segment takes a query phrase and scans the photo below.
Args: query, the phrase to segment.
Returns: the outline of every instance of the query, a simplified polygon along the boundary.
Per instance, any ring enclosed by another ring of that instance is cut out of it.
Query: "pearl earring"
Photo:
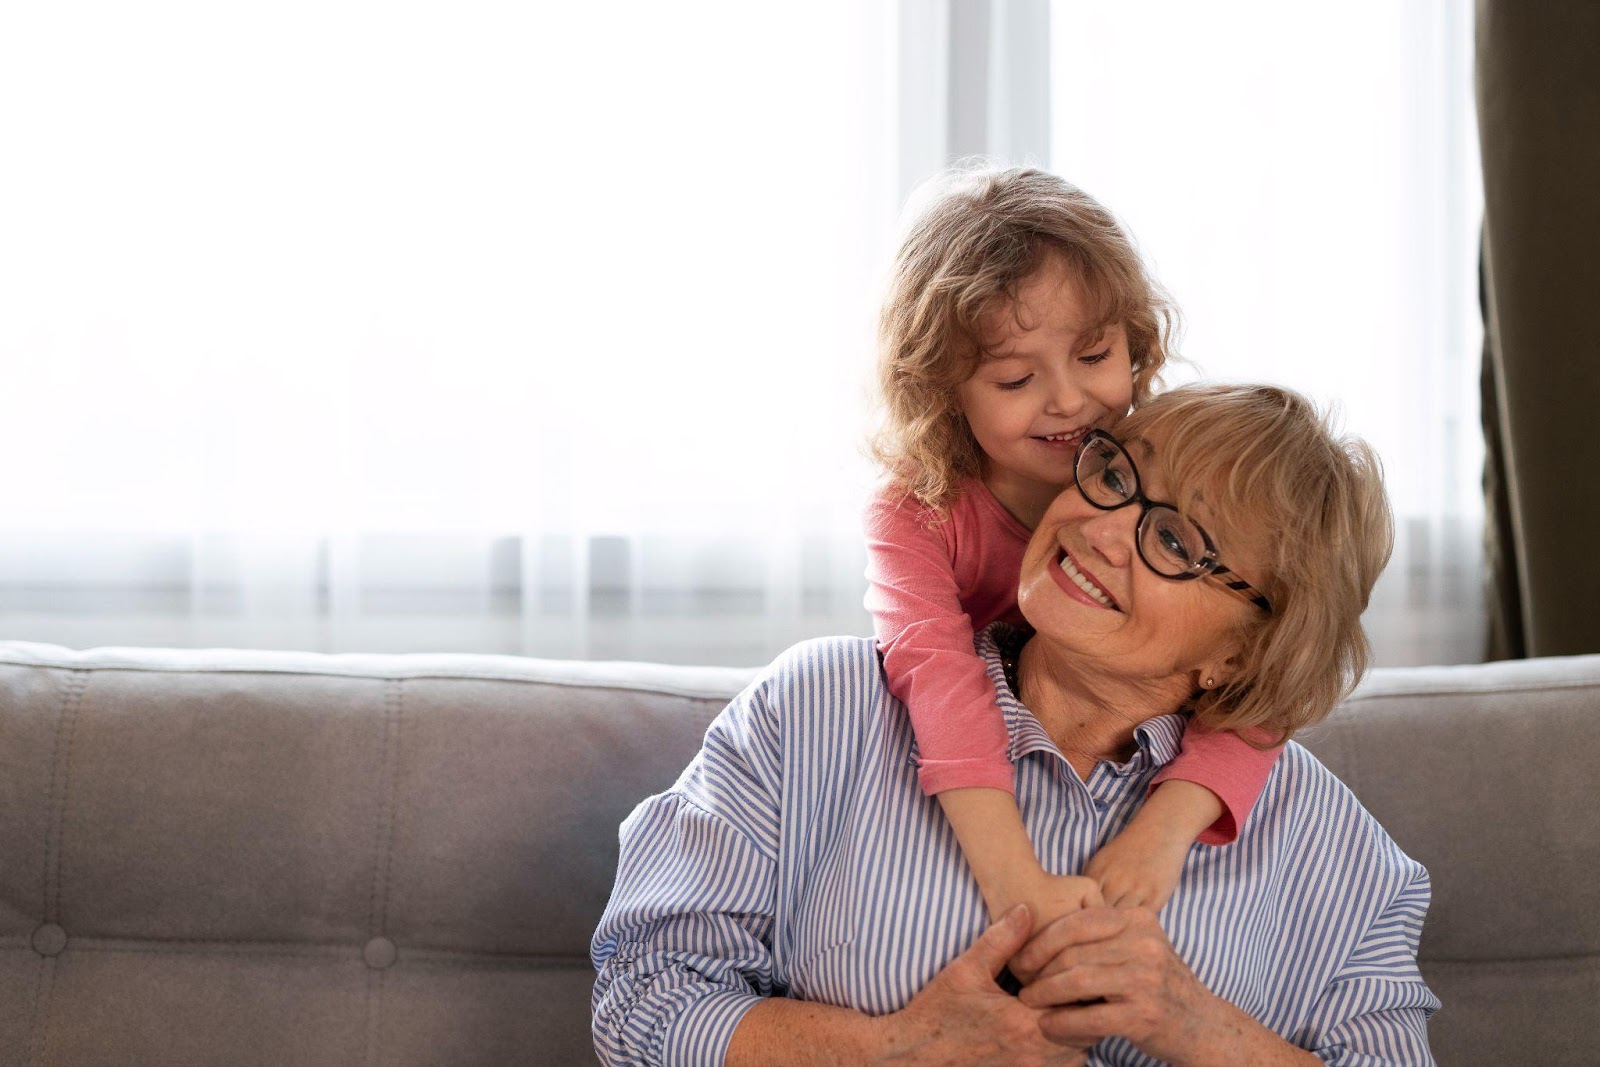
[[[1215,685],[1215,681],[1213,677],[1207,676],[1203,683],[1203,688],[1208,689],[1212,689]]]

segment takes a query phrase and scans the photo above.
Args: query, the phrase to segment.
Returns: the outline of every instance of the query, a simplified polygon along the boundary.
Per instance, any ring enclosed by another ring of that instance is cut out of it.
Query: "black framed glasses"
[[[1151,500],[1142,493],[1138,471],[1130,455],[1116,438],[1101,430],[1091,430],[1081,442],[1075,459],[1074,480],[1085,500],[1098,509],[1112,511],[1138,502],[1142,508],[1136,529],[1136,547],[1141,560],[1156,574],[1173,580],[1190,580],[1206,577],[1216,578],[1225,588],[1270,614],[1273,610],[1267,597],[1220,562],[1213,542],[1203,528],[1170,504]]]

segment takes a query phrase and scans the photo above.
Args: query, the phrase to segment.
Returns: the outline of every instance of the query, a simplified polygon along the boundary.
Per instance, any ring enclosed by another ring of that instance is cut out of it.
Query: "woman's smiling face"
[[[1050,647],[1079,659],[1081,667],[1141,684],[1170,682],[1187,693],[1208,675],[1219,683],[1226,678],[1228,658],[1239,650],[1241,633],[1259,614],[1256,608],[1209,580],[1174,580],[1157,575],[1140,559],[1135,542],[1141,508],[1136,503],[1106,512],[1087,503],[1074,486],[1058,496],[1040,521],[1023,561],[1018,603],[1024,616]],[[1213,536],[1219,557],[1251,581],[1264,574],[1259,555],[1245,537],[1220,537],[1236,528],[1208,511],[1202,502],[1185,509]],[[1158,440],[1124,442],[1138,466],[1144,494],[1156,500],[1174,500],[1174,487],[1166,483]]]

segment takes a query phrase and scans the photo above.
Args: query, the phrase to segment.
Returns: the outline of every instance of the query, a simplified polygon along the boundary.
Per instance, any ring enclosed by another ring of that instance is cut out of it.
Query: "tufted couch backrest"
[[[615,870],[617,825],[640,797],[667,786],[697,748],[705,725],[751,672],[462,656],[324,656],[282,653],[103,650],[79,654],[47,646],[0,642],[0,1063],[36,1065],[216,1064],[307,1065],[594,1065],[586,1017],[593,978],[586,947]]]
[[[53,1065],[590,1065],[587,943],[615,873],[617,825],[639,799],[668,785],[696,750],[706,724],[754,672],[456,655],[364,656],[108,649],[86,652],[0,641],[0,1064]],[[1440,1063],[1591,1064],[1600,1038],[1600,718],[1600,656],[1461,667],[1377,671],[1332,719],[1303,738],[1433,875],[1435,898],[1423,938],[1423,971],[1446,1005],[1431,1027]]]
[[[1442,1065],[1538,1064],[1542,1067],[1580,1067],[1600,1062],[1600,788],[1600,654],[1462,666],[1377,670],[1350,700],[1303,741],[1344,780],[1405,850],[1429,869],[1434,893],[1419,952],[1422,972],[1444,1004],[1429,1028],[1436,1059]]]

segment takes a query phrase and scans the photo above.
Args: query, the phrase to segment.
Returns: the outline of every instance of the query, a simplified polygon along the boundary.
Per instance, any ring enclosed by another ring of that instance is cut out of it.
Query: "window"
[[[1052,9],[1052,161],[1054,169],[1104,201],[1124,219],[1183,310],[1187,329],[1181,349],[1195,364],[1167,378],[1172,384],[1200,376],[1278,382],[1341,408],[1344,426],[1368,439],[1382,456],[1397,523],[1397,549],[1365,620],[1380,664],[1476,661],[1483,654],[1481,436],[1478,426],[1477,373],[1481,347],[1476,275],[1477,232],[1482,209],[1471,85],[1472,9],[1464,0],[1403,4],[1371,0],[1339,5],[1285,5],[1258,0],[1220,5],[1144,0],[1113,4],[1057,0]]]
[[[12,505],[0,512],[0,635],[64,643],[473,651],[751,665],[810,635],[866,631],[858,509],[872,477],[861,451],[877,301],[902,195],[949,158],[977,152],[1049,162],[1123,215],[1188,313],[1188,351],[1210,375],[1275,378],[1343,405],[1389,461],[1403,545],[1370,615],[1381,663],[1476,658],[1475,187],[1463,0],[1299,10],[1270,5],[877,2],[624,4],[290,2],[257,9],[158,1],[30,5],[0,18],[0,132],[14,161],[0,205],[0,442]]]
[[[14,166],[0,211],[0,356],[9,367],[0,448],[36,460],[11,466],[11,507],[0,516],[0,623],[8,635],[69,643],[228,644],[344,649],[450,649],[753,664],[806,635],[864,628],[855,508],[863,489],[861,381],[870,359],[875,278],[896,210],[888,122],[891,10],[846,0],[813,4],[532,5],[507,2],[401,5],[343,0],[246,8],[159,2],[149,5],[36,5],[0,32],[0,92],[14,103],[0,119]]]

